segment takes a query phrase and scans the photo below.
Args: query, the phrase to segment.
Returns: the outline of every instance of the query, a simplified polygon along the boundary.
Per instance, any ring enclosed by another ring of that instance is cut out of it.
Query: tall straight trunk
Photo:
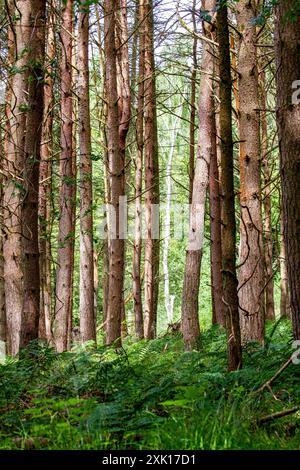
[[[283,212],[281,208],[280,227],[280,261],[279,259],[280,265],[280,313],[281,317],[291,317],[290,306],[289,292],[288,281],[287,265],[286,254],[286,247],[284,239],[284,223]]]
[[[214,116],[213,93],[212,81],[214,69],[214,64],[211,46],[208,42],[204,42],[203,46],[202,65],[202,71],[199,94],[198,112],[199,120],[199,134],[193,186],[192,200],[190,212],[188,245],[186,256],[183,291],[182,302],[182,331],[186,350],[190,350],[198,347],[200,335],[200,328],[198,314],[198,301],[200,278],[200,269],[204,237],[205,213],[205,205],[207,189],[209,181],[209,171],[210,159],[212,151],[212,143],[211,138],[214,128],[213,124]],[[216,3],[214,0],[206,0],[202,2],[203,10],[213,15]],[[203,22],[203,27],[205,36],[210,39],[212,35],[210,24]]]
[[[236,269],[236,230],[235,207],[234,178],[234,167],[232,129],[232,86],[229,35],[227,8],[225,4],[217,13],[217,29],[219,48],[219,67],[220,83],[219,87],[220,99],[220,138],[221,142],[222,198],[222,250],[223,298],[227,335],[227,346],[228,370],[235,370],[242,366],[241,334],[240,336],[239,314],[238,283]]]
[[[138,54],[139,60],[138,85],[137,113],[136,124],[136,134],[137,150],[135,162],[135,224],[134,235],[133,258],[133,285],[134,307],[135,331],[137,338],[141,339],[144,337],[143,322],[142,288],[141,275],[142,234],[142,193],[143,171],[143,152],[144,142],[143,133],[144,127],[143,123],[144,119],[144,83],[145,63],[144,56],[145,52],[144,37],[144,6],[143,1],[139,1],[137,7],[139,10],[138,18],[140,24],[138,38],[138,44],[139,50]]]
[[[189,148],[189,205],[192,201],[193,183],[194,178],[195,156],[195,140],[196,118],[196,88],[197,68],[198,64],[197,55],[197,48],[198,42],[196,34],[193,39],[193,47],[192,51],[193,63],[193,67],[191,77],[191,92],[190,105],[191,109],[190,114],[190,125]],[[193,29],[195,33],[197,32],[196,15],[196,0],[193,0],[192,9],[192,13]]]
[[[158,158],[157,126],[156,107],[155,67],[154,60],[153,15],[153,4],[152,0],[144,0],[144,12],[145,18],[144,22],[145,58],[144,93],[144,153],[145,159],[144,163],[145,169],[145,220],[146,228],[145,251],[144,285],[145,285],[144,306],[144,336],[148,339],[153,339],[156,334],[157,299],[158,295],[159,249],[159,216],[157,212],[157,208],[159,203]]]
[[[116,29],[116,17],[119,4],[117,0],[105,0],[105,40],[104,44],[106,59],[106,72],[105,76],[106,82],[107,106],[107,140],[110,182],[110,203],[114,210],[115,214],[115,234],[110,230],[111,238],[109,241],[109,278],[106,327],[106,344],[111,344],[117,341],[120,345],[121,339],[121,325],[123,294],[124,264],[124,243],[121,232],[119,211],[120,203],[120,199],[124,194],[124,163],[120,152],[119,131],[118,95],[117,80],[117,60],[116,37],[115,33]]]
[[[260,92],[261,95],[260,100],[262,110],[261,113],[261,156],[264,179],[263,204],[264,202],[264,234],[265,272],[265,282],[266,286],[265,293],[265,304],[266,320],[275,320],[274,288],[273,269],[273,248],[272,225],[272,212],[271,189],[271,174],[268,160],[270,155],[268,151],[268,131],[266,107],[265,86],[265,74],[264,71],[261,73]]]
[[[93,245],[93,219],[92,202],[93,198],[92,187],[91,133],[89,94],[89,7],[84,5],[87,2],[82,1],[79,7],[78,28],[78,85],[77,92],[78,96],[79,138],[80,164],[80,332],[82,341],[96,340],[96,324],[94,312],[94,268]]]
[[[46,78],[44,86],[44,111],[42,131],[41,153],[41,157],[39,177],[39,245],[40,267],[41,290],[40,301],[40,311],[39,334],[40,338],[52,343],[52,298],[51,275],[51,229],[52,225],[51,221],[52,173],[52,151],[53,141],[52,137],[53,123],[54,91],[54,84],[53,75],[54,71],[53,64],[56,50],[55,45],[54,16],[53,11],[49,9],[54,7],[51,2],[49,6],[47,24],[46,28],[47,32],[47,44],[46,48],[47,60]]]
[[[256,49],[256,27],[253,23],[253,19],[257,16],[256,1],[242,0],[237,5],[237,25],[241,36],[238,51],[239,97],[240,104],[239,113],[240,153],[240,200],[241,212],[240,235],[239,297],[241,330],[243,342],[255,340],[262,343],[264,339],[264,267],[262,233],[262,221],[260,175],[260,154],[259,105],[258,72]]]
[[[3,107],[1,103],[0,108],[1,115],[0,126],[0,154],[1,152],[0,161],[0,167],[1,171],[0,176],[0,355],[6,352],[6,324],[5,301],[4,278],[4,270],[3,247],[3,178],[2,174],[3,168],[3,158],[5,155],[5,151],[4,149],[5,145],[2,130],[5,126],[2,120],[2,109]]]
[[[40,292],[39,285],[38,226],[38,180],[40,152],[41,126],[43,109],[43,88],[42,83],[45,40],[44,32],[45,10],[45,0],[36,1],[17,1],[15,6],[18,13],[15,17],[15,74],[10,78],[11,93],[8,113],[9,125],[9,143],[7,147],[6,176],[4,187],[4,222],[6,229],[4,244],[4,270],[6,307],[9,350],[13,355],[17,354],[20,346],[25,346],[29,341],[38,337],[39,301]]]
[[[279,0],[276,11],[276,54],[277,64],[276,71],[277,93],[277,120],[280,154],[280,168],[282,188],[282,204],[284,228],[284,238],[286,246],[286,255],[291,311],[295,339],[300,339],[300,200],[299,196],[300,192],[300,109],[299,88],[300,66],[300,15],[296,3],[292,0]]]
[[[131,97],[130,82],[129,59],[128,42],[129,38],[128,34],[127,13],[127,0],[119,0],[117,13],[116,30],[117,64],[117,76],[118,98],[119,124],[119,141],[120,153],[123,169],[123,180],[124,194],[126,191],[126,141],[130,124],[131,114]],[[123,291],[123,295],[121,317],[121,325],[122,337],[126,337],[128,335],[124,297],[124,288]],[[125,221],[123,218],[127,219],[127,214],[123,212],[122,219],[122,224],[125,228]],[[126,245],[124,240],[124,259],[125,255]],[[125,268],[125,262],[123,265],[123,271]]]
[[[212,124],[211,145],[211,158],[210,163],[209,186],[210,210],[210,231],[211,247],[210,251],[211,259],[211,283],[212,305],[213,313],[212,318],[212,322],[220,325],[225,326],[225,318],[223,314],[224,305],[222,300],[223,296],[222,279],[222,246],[221,242],[222,238],[221,231],[221,204],[220,181],[217,150],[216,119],[215,112]]]
[[[61,142],[60,165],[60,210],[57,263],[56,284],[56,296],[54,330],[55,343],[57,351],[60,352],[67,350],[69,341],[68,337],[70,328],[70,321],[72,304],[73,258],[74,254],[75,190],[76,186],[74,170],[73,127],[73,108],[72,85],[72,57],[73,43],[72,39],[73,27],[73,0],[67,0],[62,13],[62,28],[60,33],[62,42],[61,63]]]

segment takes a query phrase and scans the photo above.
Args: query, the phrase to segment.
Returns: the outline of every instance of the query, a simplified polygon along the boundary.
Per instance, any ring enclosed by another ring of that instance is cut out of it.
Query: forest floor
[[[225,334],[215,326],[202,334],[202,350],[198,352],[184,353],[182,341],[179,335],[167,335],[153,341],[134,343],[128,340],[119,352],[101,347],[94,351],[90,346],[76,348],[71,352],[59,354],[40,344],[33,343],[24,351],[19,359],[7,359],[5,364],[0,364],[0,449],[157,449],[161,450],[230,449],[300,449],[300,412],[294,412],[287,416],[261,422],[261,417],[300,406],[300,365],[290,364],[272,384],[272,390],[256,391],[280,369],[292,354],[292,339],[289,322],[281,321],[276,324],[268,324],[265,347],[252,344],[244,350],[244,368],[238,372],[228,373],[226,367]]]

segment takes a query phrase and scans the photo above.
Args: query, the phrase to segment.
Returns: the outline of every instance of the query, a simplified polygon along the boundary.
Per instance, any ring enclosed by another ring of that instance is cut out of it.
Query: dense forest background
[[[300,449],[299,403],[300,277],[300,4],[298,0],[188,0],[106,0],[102,1],[64,0],[1,0],[0,5],[0,202],[0,358],[0,448],[45,449],[283,449]]]

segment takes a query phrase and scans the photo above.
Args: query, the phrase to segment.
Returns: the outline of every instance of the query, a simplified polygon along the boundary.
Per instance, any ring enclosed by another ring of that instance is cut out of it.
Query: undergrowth
[[[202,334],[202,351],[184,353],[180,335],[170,335],[148,342],[134,343],[128,340],[122,349],[117,351],[101,347],[96,350],[88,346],[77,348],[71,352],[60,354],[40,343],[33,342],[21,355],[18,360],[9,358],[0,367],[0,449],[174,449],[300,449],[300,412],[269,421],[263,425],[259,423],[260,417],[300,405],[300,366],[291,365],[272,383],[272,390],[267,389],[260,393],[254,392],[271,377],[292,354],[290,325],[282,320],[275,328],[273,324],[268,326],[265,347],[253,343],[244,350],[244,368],[231,374],[226,371],[225,333],[214,327]]]

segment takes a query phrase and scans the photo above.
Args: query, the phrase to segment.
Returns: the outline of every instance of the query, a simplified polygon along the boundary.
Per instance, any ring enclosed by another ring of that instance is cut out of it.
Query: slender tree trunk
[[[117,87],[117,64],[116,35],[115,35],[118,4],[117,0],[105,0],[105,39],[106,69],[106,84],[107,104],[108,108],[107,115],[107,134],[110,186],[110,203],[114,210],[115,214],[115,233],[111,233],[114,231],[111,227],[110,232],[111,238],[109,242],[109,287],[107,307],[106,342],[108,345],[117,341],[119,345],[121,341],[121,324],[123,293],[124,263],[124,241],[121,237],[119,210],[120,204],[120,198],[124,196],[124,163],[120,152],[119,131],[118,96]]]
[[[240,204],[241,208],[240,241],[239,297],[241,330],[243,342],[254,340],[262,343],[264,339],[264,266],[262,243],[262,221],[260,175],[260,147],[259,116],[258,112],[259,106],[258,72],[256,50],[256,28],[252,21],[257,15],[255,0],[241,0],[237,6],[237,25],[241,34],[238,55],[239,93],[240,104],[239,113],[240,148]]]
[[[300,200],[299,196],[300,192],[300,108],[299,89],[300,67],[300,15],[295,2],[291,0],[279,0],[276,12],[276,51],[277,65],[276,69],[277,93],[277,122],[279,138],[280,156],[280,165],[282,189],[282,201],[284,236],[286,248],[286,255],[291,311],[295,339],[300,339]]]
[[[288,281],[287,264],[286,259],[286,247],[284,239],[284,221],[283,214],[281,208],[280,227],[280,291],[281,295],[280,300],[280,313],[281,317],[291,317],[290,306],[289,292]]]
[[[241,340],[239,319],[238,283],[236,269],[236,230],[235,207],[233,152],[232,127],[232,89],[231,68],[227,8],[225,5],[217,12],[217,26],[219,49],[220,101],[220,129],[221,151],[222,189],[222,247],[223,299],[227,333],[227,344],[228,370],[235,370],[242,366],[242,359]]]
[[[266,108],[265,85],[265,73],[261,72],[261,97],[260,101],[262,110],[261,113],[261,155],[264,179],[264,192],[263,196],[265,221],[264,222],[264,230],[265,240],[264,244],[266,275],[265,285],[266,283],[265,296],[266,307],[265,310],[267,320],[275,320],[274,290],[273,269],[273,248],[272,225],[272,212],[271,189],[271,177],[268,158],[270,154],[268,151],[268,132]]]
[[[153,4],[152,0],[144,0],[144,9],[145,18],[144,22],[145,34],[145,64],[144,87],[144,113],[145,125],[144,129],[145,181],[145,218],[146,228],[145,251],[145,266],[144,283],[145,287],[144,304],[144,336],[148,339],[153,339],[156,334],[156,321],[158,289],[159,251],[159,216],[157,212],[159,201],[158,156],[156,109],[155,69],[154,58],[153,25]]]
[[[127,0],[119,0],[117,15],[116,30],[117,64],[117,76],[118,98],[119,124],[119,141],[120,153],[123,169],[123,179],[124,195],[126,191],[126,141],[129,129],[131,116],[131,97],[130,82],[129,59],[128,42],[127,7]],[[122,294],[123,294],[121,317],[121,325],[122,337],[126,337],[128,334],[124,296],[124,289]],[[125,229],[127,213],[123,213],[122,218],[122,224]],[[126,257],[126,243],[124,240],[124,260]],[[125,262],[123,265],[123,270],[125,269]],[[125,274],[123,271],[123,277],[124,279]]]
[[[210,252],[211,258],[211,282],[212,304],[213,314],[212,318],[214,323],[225,326],[225,318],[223,313],[224,307],[222,299],[223,298],[222,277],[222,246],[221,242],[222,238],[221,233],[221,204],[220,181],[217,153],[216,116],[214,112],[214,115],[212,124],[211,145],[211,150],[209,184],[210,208],[210,228],[211,248]]]
[[[142,192],[143,170],[143,151],[144,143],[143,132],[144,128],[143,124],[144,118],[144,83],[145,63],[144,56],[145,52],[144,37],[144,22],[142,22],[144,17],[144,6],[143,1],[139,1],[139,22],[141,23],[139,29],[138,41],[139,53],[138,52],[139,62],[138,95],[137,104],[136,134],[137,152],[135,162],[135,227],[133,253],[133,285],[134,307],[135,329],[135,333],[138,339],[144,338],[143,321],[142,291],[141,272],[142,237]]]
[[[4,278],[4,269],[3,246],[3,178],[2,174],[3,166],[3,157],[5,157],[5,151],[4,149],[5,145],[3,137],[2,130],[5,126],[4,122],[2,120],[2,109],[3,107],[1,103],[0,108],[1,115],[0,128],[0,167],[1,171],[0,176],[0,356],[6,352],[6,324],[5,301]]]
[[[78,98],[79,136],[80,164],[80,331],[82,343],[91,340],[96,341],[96,324],[94,312],[94,269],[93,246],[93,216],[92,203],[93,199],[92,186],[91,134],[89,95],[89,8],[83,0],[80,6],[78,22],[78,86],[77,90]]]
[[[198,110],[199,120],[199,136],[193,186],[192,202],[190,212],[188,249],[187,247],[182,302],[182,330],[186,350],[190,350],[198,347],[200,335],[200,330],[198,314],[198,301],[200,278],[200,269],[204,236],[205,208],[206,194],[209,181],[209,172],[210,158],[212,151],[212,144],[211,137],[213,133],[213,123],[214,115],[212,77],[214,70],[213,56],[211,53],[211,45],[205,41],[203,45],[202,68],[202,73],[200,85]],[[216,2],[212,0],[207,0],[202,3],[203,10],[213,14]],[[203,22],[203,27],[206,37],[211,38],[211,26],[207,23]]]
[[[70,322],[72,303],[72,295],[74,239],[75,219],[74,215],[75,207],[75,190],[76,186],[74,170],[73,127],[72,67],[72,55],[73,43],[72,39],[73,25],[73,0],[67,0],[65,7],[62,13],[62,22],[61,37],[62,45],[61,68],[61,143],[60,166],[60,210],[57,265],[56,284],[56,294],[55,315],[54,332],[56,348],[60,352],[67,350],[69,340]]]
[[[196,88],[197,68],[198,64],[197,55],[197,48],[198,42],[196,34],[193,39],[193,68],[191,76],[191,92],[190,105],[191,109],[190,114],[190,130],[189,153],[189,204],[191,204],[192,200],[195,161],[195,140],[196,118]],[[193,29],[195,33],[197,33],[196,14],[196,0],[193,0],[192,9],[192,13]]]
[[[51,261],[52,257],[51,252],[51,224],[52,170],[52,151],[53,141],[52,137],[53,119],[54,94],[53,65],[56,50],[55,46],[54,19],[53,6],[51,2],[49,5],[47,25],[47,45],[46,49],[47,57],[46,81],[44,87],[44,111],[42,133],[40,170],[39,175],[39,246],[41,286],[40,305],[39,337],[51,343],[53,342],[52,333],[52,298],[51,275]]]

